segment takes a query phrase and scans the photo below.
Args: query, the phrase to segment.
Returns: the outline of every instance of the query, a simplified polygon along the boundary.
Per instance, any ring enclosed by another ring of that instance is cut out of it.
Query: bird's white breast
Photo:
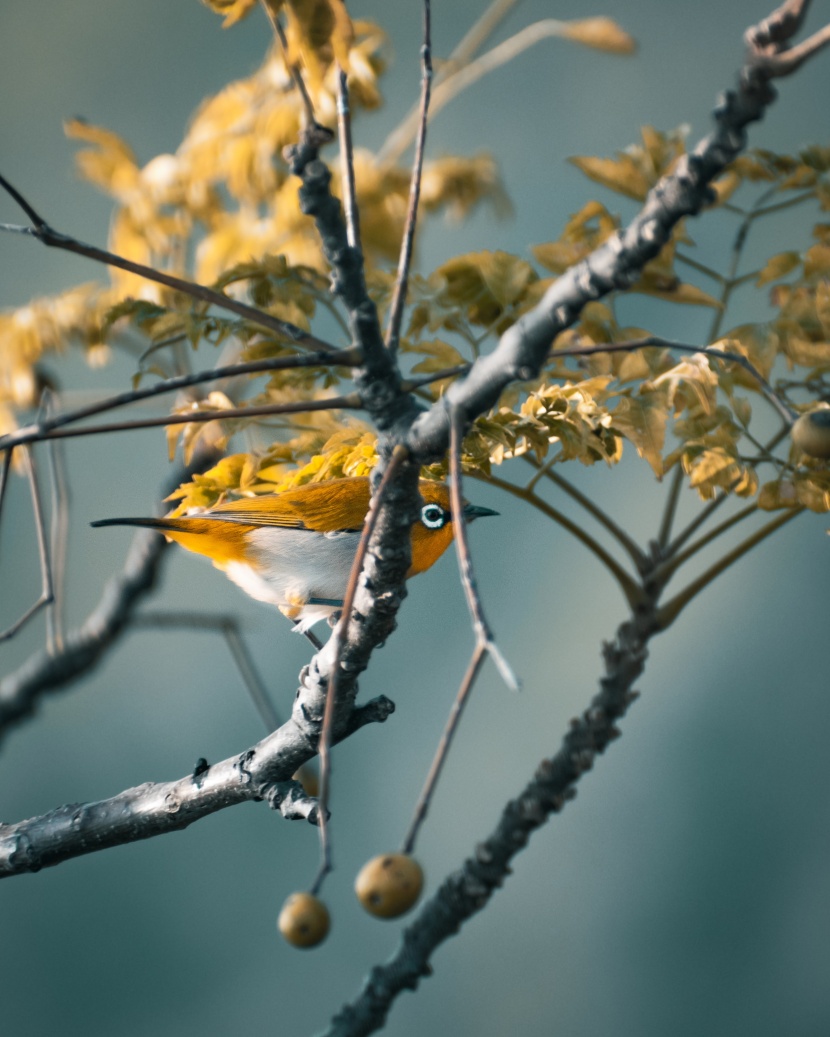
[[[303,605],[298,616],[304,629],[338,610],[336,606],[312,603],[309,599],[322,599],[339,602],[343,599],[360,534],[355,532],[333,533],[326,534],[309,531],[267,527],[252,530],[246,538],[247,561],[234,561],[227,564],[225,570],[228,576],[253,598],[285,608]]]

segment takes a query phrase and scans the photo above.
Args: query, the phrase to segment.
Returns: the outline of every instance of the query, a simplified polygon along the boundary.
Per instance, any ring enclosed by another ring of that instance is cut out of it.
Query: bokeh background
[[[743,560],[657,641],[621,738],[581,783],[576,801],[534,838],[490,907],[434,956],[434,976],[396,1002],[386,1032],[397,1037],[457,1033],[543,1035],[815,1035],[830,1032],[830,866],[827,519],[806,515]],[[361,683],[364,696],[388,693],[399,708],[386,725],[363,731],[335,752],[334,832],[338,868],[325,889],[334,919],[330,939],[313,954],[293,952],[276,936],[274,920],[284,895],[309,883],[317,862],[316,831],[252,805],[219,813],[178,834],[86,857],[0,885],[0,1001],[5,1035],[176,1037],[256,1031],[303,1036],[317,1031],[397,943],[399,924],[372,921],[351,896],[351,880],[364,859],[398,844],[473,641],[450,554],[432,573],[413,582],[397,631]],[[465,250],[496,247],[527,254],[529,245],[556,237],[566,217],[592,196],[629,212],[564,162],[571,154],[609,154],[637,139],[641,123],[704,134],[716,92],[733,82],[744,28],[768,12],[764,0],[667,4],[662,0],[617,0],[609,10],[576,0],[526,0],[506,22],[497,40],[540,17],[610,13],[640,41],[638,56],[624,60],[549,40],[461,97],[432,123],[430,153],[494,151],[517,211],[505,222],[483,213],[464,226],[431,226],[419,244],[422,270]],[[0,168],[56,226],[92,242],[105,242],[109,203],[75,178],[61,120],[78,114],[123,133],[143,160],[175,147],[199,99],[256,67],[269,38],[259,15],[229,33],[197,1],[40,0],[35,6],[1,0]],[[525,680],[521,695],[510,695],[489,668],[477,688],[418,849],[432,887],[469,852],[595,691],[602,644],[624,616],[623,602],[598,564],[549,522],[485,488],[469,486],[468,496],[503,513],[471,533],[481,588],[501,645]],[[100,799],[141,781],[178,778],[202,756],[214,761],[244,749],[263,733],[223,642],[207,634],[134,632],[86,680],[50,699],[3,743],[0,755],[0,816],[11,822],[68,801]],[[89,529],[92,518],[151,511],[169,467],[161,431],[72,441],[66,448],[73,492],[69,622],[80,622],[123,559],[129,533]],[[235,611],[280,707],[287,712],[308,649],[279,616],[246,599],[216,571],[183,554],[169,557],[157,606]],[[385,108],[355,125],[358,144],[376,148],[417,96],[420,4],[354,0],[352,14],[382,20],[394,46]],[[830,60],[824,55],[781,86],[781,98],[752,134],[752,144],[785,151],[827,140]],[[0,238],[0,304],[11,305],[103,274],[88,263],[6,235]],[[11,620],[39,588],[31,514],[22,482],[14,481],[0,538],[0,625]],[[642,538],[654,534],[660,491],[643,463],[631,458],[618,469],[568,473]],[[624,317],[690,342],[703,336],[710,314],[637,299]],[[433,13],[436,54],[446,54],[484,7],[483,0],[437,1]],[[91,374],[73,360],[59,370],[66,388],[123,389],[131,373],[125,363]],[[734,227],[719,214],[692,227],[701,255],[722,264]],[[793,217],[756,237],[765,254],[806,244],[810,220]],[[0,672],[9,672],[43,641],[42,619],[0,650]],[[733,323],[767,312],[759,294],[738,298]],[[10,201],[0,198],[0,220],[21,218]],[[828,17],[828,4],[815,4],[812,26]]]

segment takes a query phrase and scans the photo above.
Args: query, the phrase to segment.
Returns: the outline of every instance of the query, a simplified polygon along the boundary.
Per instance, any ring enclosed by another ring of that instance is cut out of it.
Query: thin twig
[[[468,667],[457,693],[402,844],[401,853],[410,854],[414,848],[420,828],[427,814],[440,775],[447,758],[465,706],[485,658],[489,653],[506,684],[514,691],[519,689],[518,679],[496,644],[484,612],[473,569],[464,516],[464,504],[461,485],[461,446],[462,434],[456,414],[451,414],[450,476],[451,507],[455,543],[460,575],[472,621],[476,642]]]
[[[355,410],[362,409],[363,404],[357,392],[344,396],[277,404],[268,404],[246,407],[218,409],[214,411],[195,411],[187,414],[178,414],[77,428],[60,428],[42,432],[39,426],[28,426],[0,439],[0,450],[9,445],[14,446],[42,441],[155,427],[236,419],[278,414],[288,414],[341,409]]]
[[[3,449],[3,454],[2,465],[0,465],[0,518],[2,515],[3,505],[13,458],[14,448],[10,446]]]
[[[459,67],[465,65],[470,61],[512,9],[518,4],[521,0],[494,0],[474,24],[470,28],[453,50],[442,67],[442,79],[453,72]],[[443,68],[448,66],[448,72],[443,74]]]
[[[471,477],[496,486],[508,493],[527,502],[567,530],[595,555],[617,581],[626,600],[632,608],[637,608],[642,596],[642,591],[639,585],[599,543],[574,522],[541,498],[490,473],[486,475],[470,472]]]
[[[220,633],[224,638],[252,701],[268,732],[276,730],[282,722],[275,708],[239,628],[239,621],[234,616],[188,611],[179,612],[152,610],[135,615],[132,626],[163,630],[178,629],[182,628],[198,632]]]
[[[54,588],[54,600],[47,610],[47,649],[51,652],[61,652],[64,645],[65,621],[65,587],[67,564],[67,550],[69,527],[70,490],[66,470],[65,456],[62,443],[52,442],[47,445],[52,503],[50,529],[50,548]],[[49,390],[44,395],[47,415],[51,412],[58,398]]]
[[[737,485],[738,479],[732,485],[707,504],[702,509],[663,551],[663,558],[671,558],[682,546],[711,516],[724,502],[730,498],[732,486]]]
[[[26,447],[23,453],[29,485],[36,531],[41,573],[41,591],[37,600],[9,627],[0,633],[0,642],[11,639],[22,629],[24,625],[42,609],[54,600],[52,576],[45,520],[33,453],[30,447]]]
[[[423,41],[421,49],[421,88],[420,111],[415,155],[412,168],[407,214],[404,229],[394,290],[385,340],[386,347],[394,354],[398,348],[402,318],[407,296],[408,284],[418,212],[433,73],[431,51],[431,11],[430,0],[423,0]]]
[[[530,455],[525,453],[524,457],[527,462],[538,469],[536,475],[526,487],[527,491],[533,493],[535,486],[541,478],[546,478],[557,486],[583,507],[590,514],[617,540],[638,567],[642,566],[645,556],[637,544],[606,512],[559,474],[553,471],[552,466],[558,458],[553,458],[545,465],[540,468]]]
[[[47,432],[89,417],[164,394],[177,391],[202,383],[251,374],[327,365],[350,367],[360,362],[360,351],[352,348],[332,352],[273,358],[228,365],[208,370],[171,377],[146,388],[127,391],[75,410],[56,414],[38,422],[35,428]],[[1,444],[7,437],[0,437]]]
[[[677,571],[677,569],[702,549],[733,527],[758,511],[757,503],[752,503],[726,519],[692,544],[684,551],[674,554],[657,565],[655,572],[656,578],[665,580]]]
[[[815,33],[806,40],[796,46],[764,56],[761,60],[767,70],[778,76],[788,75],[797,70],[803,62],[811,57],[830,43],[830,24]]]
[[[275,11],[270,0],[262,0],[262,4],[282,51],[286,66],[301,97],[308,124],[316,124],[314,109],[299,68],[288,60],[289,47],[285,33],[278,19],[278,9]]]
[[[80,241],[51,227],[30,204],[1,174],[0,186],[22,207],[33,223],[30,227],[0,223],[0,230],[32,236],[45,245],[78,254],[103,264],[121,269],[180,292],[200,301],[234,313],[255,324],[269,329],[294,346],[325,352],[331,351],[334,347],[288,322],[280,320],[268,313],[207,287],[152,268]]]
[[[401,853],[409,855],[413,852],[419,831],[428,811],[432,796],[455,734],[470,693],[487,654],[487,650],[482,643],[477,643],[458,691],[415,808],[407,830],[401,845]]]
[[[675,597],[659,608],[658,613],[659,630],[665,630],[674,622],[682,610],[707,586],[723,572],[752,548],[804,511],[804,506],[797,506],[781,515],[763,527],[721,558]]]
[[[664,551],[668,543],[675,517],[684,475],[682,468],[679,464],[673,473],[657,539],[657,543],[661,551]]]
[[[463,431],[461,414],[456,410],[451,410],[450,415],[451,438],[450,443],[450,487],[451,509],[454,526],[454,539],[461,580],[471,617],[476,640],[491,656],[504,682],[514,691],[519,690],[519,682],[511,667],[498,648],[484,612],[475,577],[467,534],[467,526],[464,514],[464,503],[462,491],[461,454]]]
[[[463,91],[491,72],[512,61],[536,43],[546,39],[567,36],[568,22],[554,19],[542,19],[526,27],[482,55],[459,67],[452,68],[435,84],[430,114],[430,120],[446,105]],[[378,154],[379,162],[394,162],[405,151],[416,132],[418,113],[414,112],[389,136]]]
[[[326,876],[332,869],[332,855],[328,821],[328,804],[331,775],[331,759],[330,752],[342,653],[358,586],[370,540],[379,516],[384,495],[392,479],[407,457],[405,448],[396,446],[376,491],[373,495],[356,551],[344,597],[341,614],[329,640],[333,654],[319,741],[320,773],[319,800],[319,825],[321,860],[318,872],[309,890],[314,896],[318,893]]]
[[[347,239],[350,246],[357,249],[361,247],[359,216],[356,194],[353,142],[351,128],[351,113],[349,99],[347,72],[339,67],[338,78],[337,111],[343,205],[347,231]]]

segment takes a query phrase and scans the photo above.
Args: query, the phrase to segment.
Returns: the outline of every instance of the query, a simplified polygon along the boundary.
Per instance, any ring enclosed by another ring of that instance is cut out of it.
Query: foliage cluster
[[[281,153],[299,136],[303,104],[284,54],[276,47],[252,76],[231,84],[200,106],[176,154],[158,155],[143,165],[115,132],[74,120],[66,132],[84,145],[76,157],[80,174],[114,198],[110,242],[114,253],[211,286],[305,330],[322,328],[335,342],[348,343],[349,329],[331,295],[314,223],[301,212],[296,187]],[[704,500],[722,491],[753,499],[765,510],[802,505],[819,512],[830,509],[830,478],[825,465],[794,452],[777,458],[754,411],[762,385],[744,366],[700,352],[681,356],[662,346],[573,357],[567,351],[643,339],[649,329],[620,325],[613,296],[587,306],[578,324],[559,337],[541,378],[510,389],[491,413],[478,419],[464,442],[464,468],[483,478],[507,458],[524,455],[539,467],[571,461],[617,463],[627,440],[660,478],[678,465]],[[298,347],[240,318],[228,317],[169,289],[116,269],[108,285],[87,285],[0,316],[0,433],[14,427],[16,413],[37,403],[46,355],[79,343],[91,363],[101,363],[113,346],[140,354],[135,383],[178,369],[185,347],[222,346],[224,363],[285,356]],[[746,359],[796,413],[830,396],[830,225],[818,222],[810,245],[777,252],[751,273],[719,272],[700,263],[683,224],[630,291],[713,311],[709,346]],[[571,216],[556,240],[535,245],[532,260],[498,251],[462,254],[411,280],[409,313],[400,345],[410,375],[426,383],[418,390],[427,402],[437,397],[489,343],[537,303],[553,280],[620,229],[622,217],[597,200]],[[181,437],[186,460],[203,438],[224,448],[235,433],[245,432],[246,446],[179,490],[180,509],[210,505],[228,495],[270,492],[306,481],[368,472],[375,462],[373,433],[355,418],[323,411],[298,417],[238,418],[168,428],[171,454]],[[323,0],[318,5],[285,5],[289,59],[301,62],[316,117],[323,126],[336,126],[336,57],[347,70],[351,102],[357,112],[380,105],[385,39],[378,26],[341,19],[341,5]],[[744,234],[755,220],[807,203],[830,209],[830,148],[813,147],[791,157],[756,151],[739,158],[715,185],[711,204],[736,218]],[[354,168],[369,291],[383,317],[391,302],[396,257],[407,209],[409,171],[377,154],[356,150]],[[425,163],[421,218],[443,212],[459,219],[484,202],[503,212],[509,206],[493,158],[484,154],[471,157],[448,156]],[[577,157],[573,164],[603,188],[638,203],[685,151],[684,134],[643,128],[641,142],[610,158]],[[231,380],[199,399],[199,410],[301,401],[348,389],[349,370],[307,368]],[[769,292],[773,318],[722,330],[732,290],[751,282]],[[211,0],[231,25],[247,14],[252,2]],[[195,404],[192,397],[178,400],[172,412],[186,414]],[[334,190],[340,192],[340,166],[332,161]],[[708,292],[679,271],[708,283]]]

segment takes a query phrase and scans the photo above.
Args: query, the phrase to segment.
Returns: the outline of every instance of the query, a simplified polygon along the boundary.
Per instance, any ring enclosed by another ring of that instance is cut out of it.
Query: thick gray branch
[[[538,377],[557,335],[575,322],[585,305],[614,291],[627,288],[639,277],[646,263],[657,255],[681,218],[698,213],[712,198],[710,183],[746,146],[746,125],[759,119],[776,95],[768,80],[774,73],[769,64],[757,63],[754,56],[741,73],[737,90],[725,92],[714,111],[716,127],[691,153],[683,157],[673,173],[662,178],[650,192],[643,207],[635,219],[579,264],[567,271],[551,286],[539,304],[510,327],[502,336],[494,351],[476,361],[467,376],[449,386],[445,402],[460,409],[467,423],[494,406],[503,390],[512,382]],[[414,458],[424,463],[443,455],[449,441],[448,409],[443,405],[436,405],[416,420],[405,442]]]
[[[599,691],[584,714],[573,720],[557,754],[542,761],[532,779],[517,798],[507,803],[495,829],[475,850],[458,871],[450,875],[420,911],[415,921],[405,930],[398,951],[386,964],[373,968],[358,996],[334,1017],[324,1037],[358,1037],[381,1029],[394,999],[402,990],[415,989],[420,979],[432,972],[428,961],[436,948],[459,930],[464,922],[482,909],[510,873],[510,860],[526,845],[532,833],[575,796],[575,783],[592,767],[594,760],[620,733],[616,725],[636,696],[632,686],[645,667],[648,640],[655,632],[655,599],[654,595],[640,613],[620,627],[613,642],[604,646],[605,674]]]
[[[157,534],[143,531],[134,537],[122,571],[107,583],[99,603],[80,628],[67,634],[61,651],[51,654],[44,649],[32,655],[19,669],[0,680],[0,734],[33,713],[40,698],[46,692],[58,691],[92,669],[100,660],[128,623],[137,604],[152,591],[157,579],[166,541]]]
[[[38,870],[87,853],[182,829],[202,817],[239,802],[264,800],[289,819],[303,818],[316,823],[316,801],[307,797],[291,778],[298,768],[316,754],[318,727],[301,705],[296,705],[292,719],[252,748],[211,767],[201,760],[192,774],[173,782],[143,784],[100,802],[64,805],[42,816],[14,824],[0,825],[0,878]],[[383,721],[395,709],[390,700],[381,697],[352,712],[338,735],[345,738],[367,723]]]

